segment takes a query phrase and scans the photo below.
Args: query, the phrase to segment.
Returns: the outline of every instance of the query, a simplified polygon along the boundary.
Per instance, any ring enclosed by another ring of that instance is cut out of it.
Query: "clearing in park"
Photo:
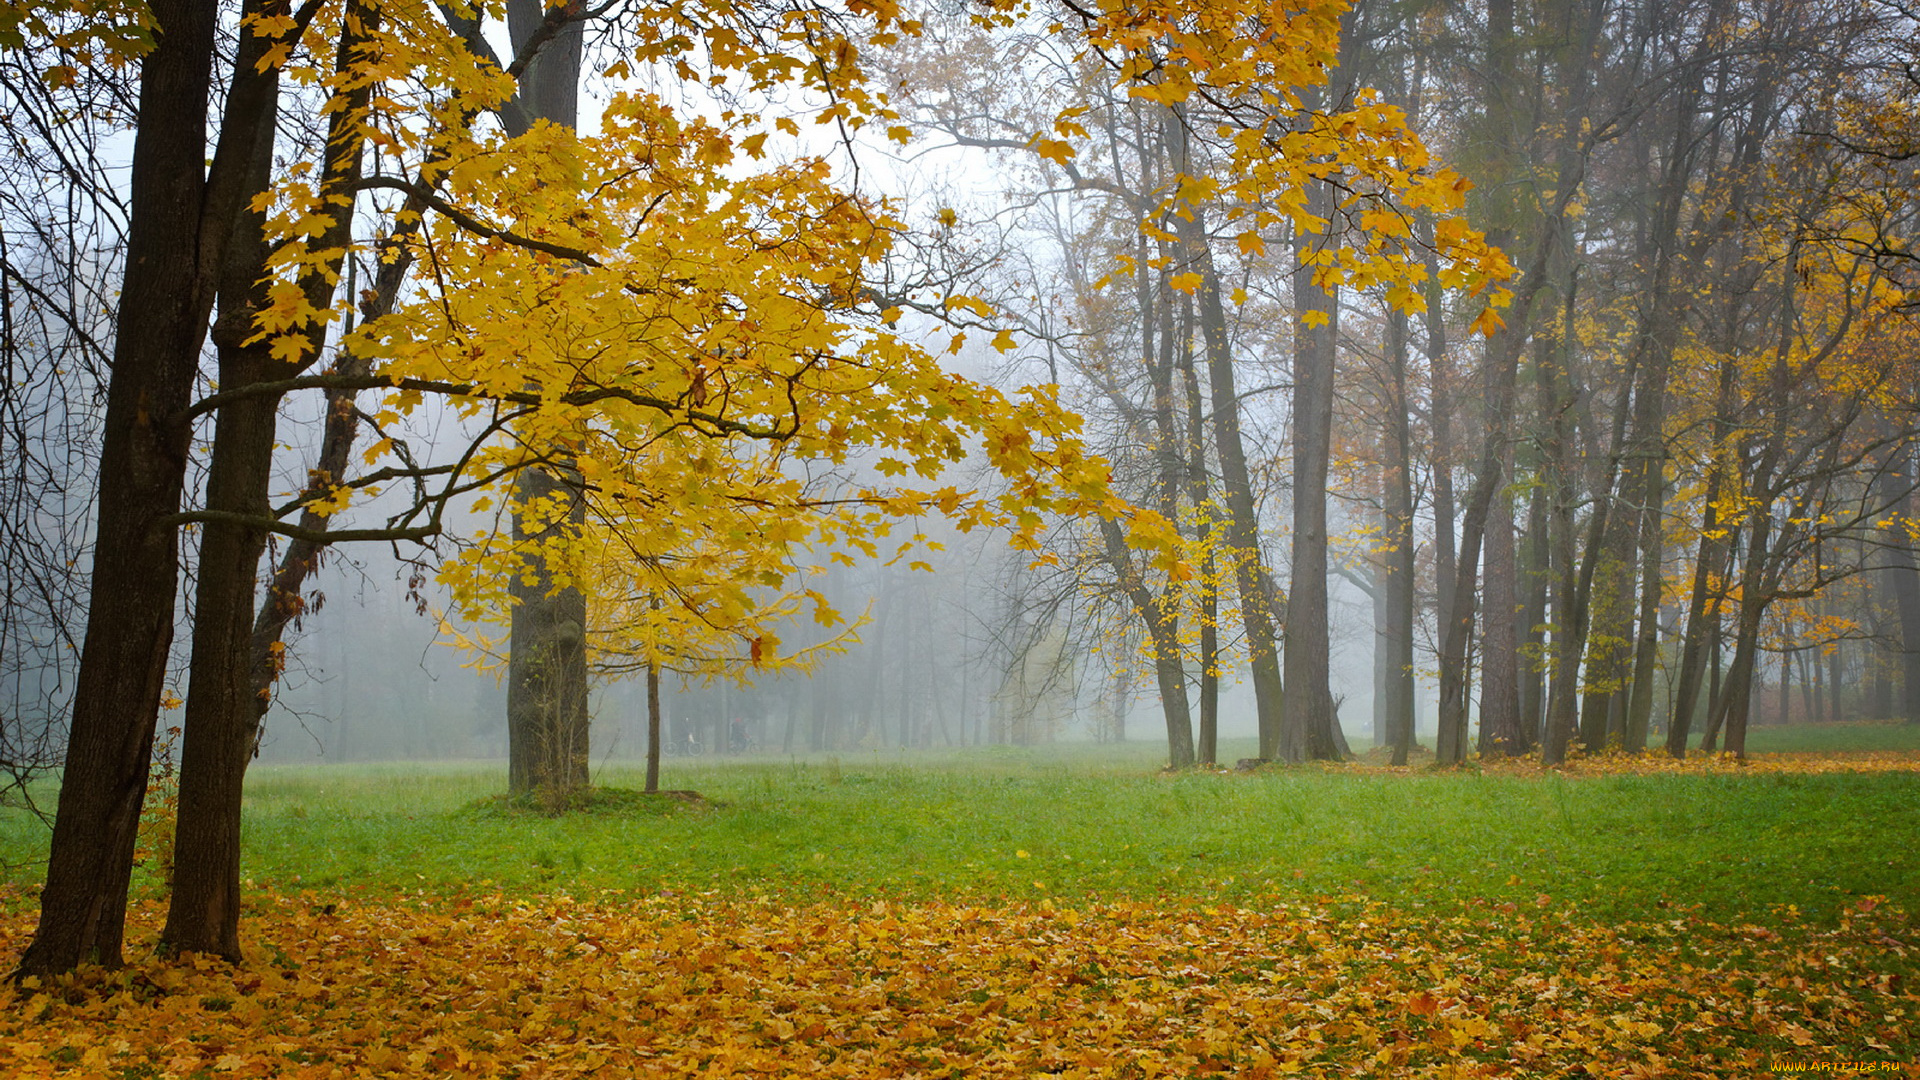
[[[670,770],[671,783],[699,797],[639,798],[621,765],[604,769],[598,799],[559,817],[507,805],[497,765],[257,767],[248,781],[245,965],[153,957],[167,869],[149,852],[136,883],[129,967],[0,989],[0,1071],[9,1076],[1114,1076],[1758,1076],[1844,1070],[1920,1075],[1913,906],[1920,887],[1920,753],[1912,727],[1851,725],[1757,732],[1764,745],[1826,749],[1754,754],[1752,762],[1587,759],[1553,773],[1524,762],[1467,772],[1363,765],[1161,774],[1145,748],[1089,746],[701,761]],[[4,818],[8,888],[0,949],[16,956],[31,931],[39,825],[18,813]]]

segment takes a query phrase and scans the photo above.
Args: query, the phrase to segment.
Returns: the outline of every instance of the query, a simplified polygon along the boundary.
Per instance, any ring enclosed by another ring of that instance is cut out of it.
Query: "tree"
[[[1053,113],[1051,130],[1036,137],[996,129],[996,113],[942,86],[928,108],[963,145],[1028,152],[1046,161],[1076,191],[1124,201],[1138,235],[1160,242],[1161,250],[1141,250],[1130,233],[1112,256],[1143,296],[1152,296],[1151,275],[1169,266],[1168,287],[1192,297],[1197,343],[1206,367],[1213,448],[1219,467],[1221,549],[1237,593],[1261,720],[1261,754],[1282,754],[1283,685],[1279,645],[1280,594],[1262,554],[1263,529],[1248,449],[1236,343],[1228,309],[1246,304],[1250,290],[1229,285],[1227,266],[1244,261],[1259,276],[1269,245],[1300,245],[1294,293],[1323,295],[1294,336],[1310,370],[1328,375],[1301,383],[1312,390],[1290,417],[1312,447],[1325,442],[1325,423],[1316,431],[1310,418],[1331,409],[1332,297],[1342,286],[1376,291],[1403,310],[1424,308],[1429,262],[1418,252],[1434,248],[1433,285],[1502,303],[1506,262],[1451,213],[1465,185],[1434,167],[1398,112],[1371,92],[1317,97],[1339,37],[1341,8],[1314,4],[1292,21],[1287,34],[1259,33],[1267,13],[1219,3],[1189,21],[1155,14],[1122,28],[1086,12],[1075,15],[1088,46],[1087,60],[1110,72],[1096,91]],[[1325,527],[1315,525],[1309,496],[1295,501],[1307,527],[1296,552],[1301,622],[1296,661],[1307,683],[1288,756],[1335,755],[1323,631],[1315,654],[1312,610],[1324,608]],[[1134,105],[1159,105],[1158,124],[1102,121],[1109,84]],[[1303,487],[1324,489],[1325,450],[1296,459]],[[1415,239],[1403,212],[1432,212],[1439,224],[1424,243]],[[1142,168],[1117,169],[1116,144],[1141,157]],[[1088,138],[1088,130],[1126,132],[1122,140]],[[995,86],[981,94],[997,101],[1004,93]],[[1147,149],[1165,163],[1147,167]]]
[[[510,793],[563,801],[588,781],[588,718],[587,598],[579,588],[560,586],[542,567],[536,553],[510,591],[511,628],[507,682],[507,719]],[[518,98],[526,122],[546,122],[570,129],[577,121],[584,26],[576,22],[552,36],[520,76]],[[538,541],[547,531],[576,532],[584,523],[586,508],[577,469],[563,457],[516,472],[512,529],[517,541]],[[509,30],[518,54],[545,28],[544,5],[537,0],[516,0],[508,5]],[[556,499],[563,501],[567,512],[534,531],[527,524],[545,501]],[[525,135],[526,123],[506,127],[510,135]]]
[[[85,959],[118,962],[127,876],[172,627],[177,524],[197,523],[222,534],[200,584],[223,595],[196,627],[196,716],[183,784],[196,791],[181,819],[183,881],[166,935],[173,947],[236,953],[238,788],[259,715],[254,670],[252,587],[263,532],[319,544],[357,538],[420,538],[437,533],[444,500],[477,480],[459,468],[402,461],[354,479],[325,477],[321,491],[289,507],[268,508],[248,473],[271,438],[272,401],[309,387],[343,393],[394,385],[394,374],[360,374],[351,363],[309,376],[340,310],[359,298],[336,296],[350,210],[371,192],[398,192],[400,199],[369,204],[392,220],[382,266],[403,266],[425,252],[436,274],[448,269],[431,244],[450,245],[452,232],[429,235],[417,224],[438,213],[500,245],[550,256],[560,247],[475,218],[438,192],[461,189],[459,171],[498,142],[476,134],[475,119],[512,108],[512,80],[532,57],[492,62],[472,28],[422,9],[356,7],[324,16],[316,5],[294,12],[265,3],[247,6],[213,167],[206,171],[200,138],[214,71],[213,5],[154,6],[155,46],[143,56],[128,261],[107,414],[90,618],[41,927],[21,966],[25,972],[59,971]],[[995,456],[1011,470],[1059,465],[1068,494],[1051,504],[1099,501],[1096,466],[1066,444],[1042,447],[1031,433],[1065,430],[1043,402],[1025,408],[985,393],[959,404],[978,430],[999,437]],[[295,63],[322,83],[312,100],[333,130],[309,163],[261,184],[284,69]],[[354,492],[390,480],[447,482],[394,528],[318,531],[280,518],[334,515]],[[191,420],[216,412],[215,484],[205,509],[180,512]],[[222,294],[223,369],[238,375],[211,399],[187,403],[216,292]],[[484,387],[447,380],[439,369],[399,391],[540,405],[523,375]],[[760,68],[761,85],[793,76],[840,94],[841,110],[878,108],[833,60],[814,66]],[[691,428],[794,437],[796,429],[720,420],[698,402],[648,398]],[[872,216],[821,185],[812,165],[772,180],[812,190],[794,206],[810,214],[836,205],[870,228]],[[389,72],[416,66],[441,81],[423,97],[370,94]],[[382,334],[407,322],[364,321],[342,352],[382,360]],[[1038,480],[998,509],[975,507],[975,521],[1002,520],[1055,489]],[[415,176],[357,174],[366,142]],[[585,13],[552,8],[528,44],[548,38]],[[666,56],[686,46],[640,33],[642,59]],[[887,493],[872,500],[902,511],[940,501]],[[602,387],[568,406],[647,395]],[[924,361],[909,392],[943,388]],[[934,435],[932,418],[898,439]],[[937,460],[956,438],[927,439]],[[248,278],[264,250],[270,278]],[[562,253],[590,264],[592,243]],[[709,138],[685,149],[702,156],[720,144]],[[466,460],[502,464],[478,445]],[[715,61],[746,66],[754,55]],[[409,127],[409,109],[430,120]]]
[[[39,926],[18,968],[27,975],[65,970],[88,961],[114,966],[120,962],[127,885],[173,630],[178,533],[164,521],[179,508],[187,462],[187,406],[220,266],[261,122],[256,115],[223,131],[211,171],[206,165],[204,132],[213,74],[215,6],[163,0],[150,6],[153,41],[140,60],[140,98],[132,160],[126,258],[101,448],[95,549],[89,591],[88,617]]]

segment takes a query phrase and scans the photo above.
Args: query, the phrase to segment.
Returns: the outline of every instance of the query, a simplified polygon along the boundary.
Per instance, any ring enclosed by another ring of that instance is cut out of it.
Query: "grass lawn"
[[[791,760],[669,759],[662,786],[700,792],[703,805],[670,800],[555,818],[499,806],[505,767],[496,763],[254,767],[248,780],[244,874],[264,889],[403,891],[695,890],[807,900],[833,896],[1087,898],[1182,896],[1205,900],[1353,895],[1410,907],[1548,899],[1611,921],[1687,909],[1720,918],[1767,921],[1788,907],[1823,921],[1860,896],[1881,896],[1912,908],[1920,894],[1920,772],[1710,770],[1590,775],[1333,767],[1163,775],[1151,744],[843,754]],[[1906,749],[1920,729],[1887,724],[1756,731],[1768,751],[1817,746],[1824,753]],[[15,886],[33,885],[45,827],[17,812],[6,812],[0,855]],[[618,761],[597,770],[599,785],[639,788],[638,768]],[[157,892],[151,859],[135,887]],[[1223,747],[1225,759],[1253,752],[1250,745]]]
[[[1162,776],[1118,755],[1066,751],[988,751],[925,759],[886,753],[795,763],[675,763],[665,783],[702,793],[706,807],[664,800],[650,810],[543,817],[481,802],[504,785],[498,766],[257,768],[248,791],[245,874],[272,889],[545,890],[564,887],[772,892],[798,900],[848,894],[920,898],[993,895],[1110,898],[1174,895],[1233,901],[1250,896],[1356,894],[1409,905],[1551,897],[1606,919],[1641,917],[1674,907],[1763,920],[1782,904],[1823,919],[1857,896],[1878,894],[1908,902],[1920,893],[1920,850],[1898,838],[1920,836],[1920,772],[1588,776],[1584,777],[1381,773],[1338,769]],[[638,787],[641,777],[623,768],[604,769],[600,784]]]
[[[0,1076],[695,1075],[1149,1076],[1153,1075],[1758,1076],[1849,1060],[1920,1075],[1920,938],[1906,913],[1920,907],[1920,730],[1886,725],[1755,731],[1753,765],[1595,759],[1554,774],[1526,765],[1443,771],[1358,765],[1164,774],[1151,744],[868,753],[780,760],[670,759],[664,784],[704,798],[633,800],[557,818],[505,807],[503,763],[255,766],[244,815],[247,968],[151,957],[164,898],[154,858],[137,875],[127,971],[87,973],[51,988],[0,988]],[[30,932],[44,826],[9,810],[0,817],[0,949],[15,956]],[[614,762],[595,777],[607,788],[639,787],[637,769]]]
[[[1794,752],[1815,753],[1920,752],[1920,724],[1872,721],[1856,721],[1841,723],[1751,727],[1748,732],[1748,748],[1751,753],[1771,753]],[[1698,747],[1698,734],[1690,742]]]

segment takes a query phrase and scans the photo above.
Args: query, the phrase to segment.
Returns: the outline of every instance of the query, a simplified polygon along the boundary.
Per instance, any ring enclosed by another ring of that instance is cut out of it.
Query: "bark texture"
[[[508,714],[510,792],[521,795],[539,792],[558,798],[587,784],[589,753],[588,678],[586,655],[586,596],[575,587],[554,588],[544,558],[536,552],[529,557],[532,573],[517,578],[510,589],[513,605],[509,635]],[[581,24],[571,22],[541,47],[520,78],[518,100],[527,118],[571,126],[576,122],[583,39]],[[531,531],[518,514],[513,527],[516,543],[532,548],[584,523],[585,504],[578,478],[564,465],[565,448],[528,447],[536,455],[556,454],[556,464],[525,469],[515,482],[515,506],[553,498],[568,499],[569,513],[549,527]],[[550,30],[541,0],[512,0],[508,8],[509,31],[518,53],[536,36]]]
[[[142,62],[126,259],[104,424],[88,622],[71,717],[68,746],[37,930],[20,961],[19,974],[64,972],[88,961],[114,967],[122,962],[126,897],[173,628],[177,582],[177,530],[164,520],[179,509],[187,461],[188,426],[182,415],[190,395],[212,298],[211,264],[219,252],[202,230],[206,201],[205,127],[211,82],[217,5],[208,0],[157,0],[151,5],[157,44]]]

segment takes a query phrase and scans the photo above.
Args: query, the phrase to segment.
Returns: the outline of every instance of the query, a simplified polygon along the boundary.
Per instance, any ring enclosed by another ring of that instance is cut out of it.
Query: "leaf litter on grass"
[[[974,1077],[1331,1076],[1752,1076],[1810,1061],[1909,1063],[1920,1055],[1914,928],[1904,911],[1873,898],[1859,900],[1834,924],[1719,925],[1691,912],[1665,921],[1602,925],[1541,895],[1533,904],[1466,904],[1449,913],[1398,909],[1361,897],[1220,906],[1177,898],[1087,904],[849,901],[794,905],[736,895],[660,894],[637,900],[610,893],[589,898],[478,896],[372,902],[306,893],[256,896],[247,923],[251,965],[140,955],[128,968],[0,988],[0,1076],[348,1077],[365,1075]],[[17,955],[32,925],[18,909],[0,919],[0,948]],[[135,939],[155,931],[162,911],[151,900],[135,905]]]

